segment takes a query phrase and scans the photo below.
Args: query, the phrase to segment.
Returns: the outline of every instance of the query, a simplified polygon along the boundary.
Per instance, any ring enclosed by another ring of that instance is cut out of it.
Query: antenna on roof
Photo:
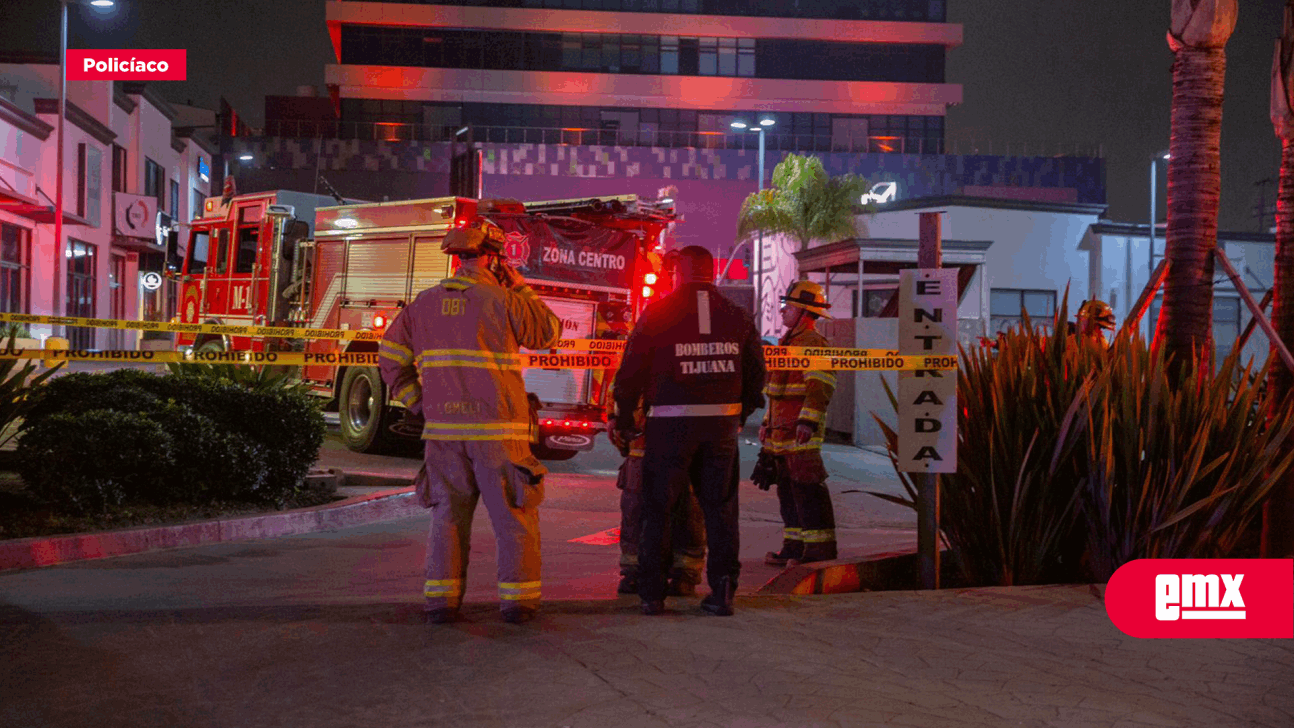
[[[318,177],[319,181],[323,186],[326,192],[335,199],[335,200],[340,206],[348,203],[327,180],[321,173]]]

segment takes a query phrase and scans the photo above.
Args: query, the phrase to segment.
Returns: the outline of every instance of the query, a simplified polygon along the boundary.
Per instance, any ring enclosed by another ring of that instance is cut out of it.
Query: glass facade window
[[[571,71],[606,73],[756,77],[754,78],[925,83],[943,83],[945,76],[945,47],[932,44],[856,43],[786,39],[690,37],[600,33],[532,33],[512,31],[343,25],[341,33],[341,60],[342,64],[494,70]]]
[[[481,7],[502,7],[608,11],[742,16],[921,22],[945,22],[946,0],[762,0],[757,2],[752,0],[386,0],[398,4],[428,4]]]
[[[767,149],[782,151],[813,152],[829,151],[920,154],[943,154],[943,117],[767,112],[725,109],[699,111],[645,107],[619,107],[431,102],[387,100],[341,99],[342,121],[334,126],[341,138],[384,138],[375,134],[393,124],[409,124],[400,137],[426,141],[448,141],[464,124],[472,127],[474,141],[495,143],[606,144],[678,147],[755,148],[757,135],[734,133],[728,124],[737,119],[752,120],[770,118],[777,123],[766,135]],[[291,136],[295,128],[286,123],[277,128],[271,119],[269,133],[273,136]],[[315,126],[299,127],[313,135]],[[614,134],[601,134],[614,124]]]
[[[31,244],[31,233],[28,229],[6,223],[0,223],[0,311],[8,313],[27,313],[29,304]]]
[[[164,205],[164,173],[161,166],[152,160],[146,157],[145,160],[145,185],[144,194],[156,198],[160,210]]]
[[[66,261],[66,315],[74,317],[95,317],[96,297],[97,247],[89,243],[69,238],[68,246],[65,251]],[[95,329],[84,327],[69,327],[67,330],[70,347],[74,349],[89,349],[94,347]]]
[[[1055,290],[995,289],[990,290],[990,332],[994,334],[1022,326],[1023,322],[1022,312],[1026,312],[1035,327],[1050,329],[1056,308],[1057,295]]]

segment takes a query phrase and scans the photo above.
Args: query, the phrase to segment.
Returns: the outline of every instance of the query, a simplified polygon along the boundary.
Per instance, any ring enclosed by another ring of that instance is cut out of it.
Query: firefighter
[[[837,555],[834,514],[821,453],[825,429],[825,410],[835,389],[836,377],[829,371],[787,371],[770,371],[765,392],[769,402],[759,436],[764,450],[773,456],[777,473],[776,490],[784,526],[781,551],[767,553],[765,563],[776,566],[836,559]],[[816,329],[816,320],[826,316],[828,307],[822,287],[812,281],[796,281],[782,298],[782,319],[787,331],[778,344],[783,346],[824,347],[830,345]]]
[[[1089,300],[1082,302],[1076,315],[1075,334],[1082,340],[1099,346],[1103,349],[1108,347],[1103,331],[1115,331],[1115,316],[1110,306],[1101,300]]]
[[[504,240],[503,230],[479,216],[468,226],[452,230],[443,240],[441,251],[457,256],[462,263],[454,276],[423,292],[398,315],[384,334],[379,349],[382,376],[391,392],[410,410],[424,415],[425,462],[415,484],[422,504],[431,510],[424,591],[428,621],[438,624],[457,620],[463,596],[473,514],[478,500],[483,500],[496,535],[498,588],[502,619],[515,624],[534,618],[540,599],[540,541],[537,508],[543,497],[543,477],[547,471],[531,453],[532,427],[531,410],[523,381],[519,347],[542,349],[554,345],[561,331],[560,320],[501,256]]]
[[[640,434],[629,441],[623,440],[623,434],[612,428],[608,433],[612,442],[625,458],[619,469],[617,486],[620,490],[621,521],[619,538],[620,548],[619,562],[621,578],[616,591],[621,594],[637,594],[639,590],[638,552],[641,532],[644,436]],[[695,596],[697,586],[700,582],[706,547],[704,519],[702,510],[694,492],[689,490],[680,497],[679,505],[671,515],[671,559],[667,564],[669,571],[668,596]],[[645,413],[640,400],[633,414],[634,431],[641,434],[645,428]],[[616,407],[612,398],[608,421],[615,422]]]
[[[725,298],[713,284],[713,256],[704,247],[690,246],[681,249],[673,270],[675,290],[647,308],[629,339],[614,383],[617,439],[631,442],[635,437],[633,413],[640,400],[645,407],[642,522],[639,551],[639,592],[643,614],[663,613],[666,593],[665,565],[669,549],[670,517],[690,484],[702,508],[709,551],[705,570],[711,593],[702,600],[702,608],[713,615],[731,615],[739,570],[737,435],[746,418],[764,403],[760,392],[765,372],[761,342],[750,315]]]

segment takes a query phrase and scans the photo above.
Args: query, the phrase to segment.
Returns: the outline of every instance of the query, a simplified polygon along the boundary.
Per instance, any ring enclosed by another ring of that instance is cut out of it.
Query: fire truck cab
[[[362,330],[380,332],[418,293],[450,275],[457,262],[439,250],[443,237],[454,225],[465,225],[478,213],[478,200],[454,197],[392,202],[323,205],[332,199],[280,191],[209,200],[203,216],[192,223],[187,254],[180,272],[182,322],[252,324],[323,330]],[[622,338],[652,294],[658,272],[660,234],[676,219],[672,205],[638,200],[630,196],[493,205],[480,211],[505,228],[508,260],[562,320],[564,339]],[[609,370],[552,368],[526,370],[526,389],[540,401],[538,455],[546,459],[564,459],[593,448],[596,433],[604,429],[603,405]],[[388,450],[400,437],[391,428],[404,417],[399,404],[390,399],[376,367],[306,366],[299,368],[299,377],[338,408],[342,438],[351,449],[365,453]],[[182,336],[178,343],[197,349],[293,350],[320,353],[377,351],[377,342],[361,340],[257,338],[208,334]]]

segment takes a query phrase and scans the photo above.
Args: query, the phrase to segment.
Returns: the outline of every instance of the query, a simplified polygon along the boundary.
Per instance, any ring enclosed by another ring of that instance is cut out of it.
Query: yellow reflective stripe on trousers
[[[538,600],[541,596],[541,581],[533,581],[529,582],[498,582],[500,600]]]
[[[509,422],[445,423],[428,421],[424,424],[423,439],[446,440],[510,440],[519,439],[530,440],[530,424],[526,422]]]
[[[797,541],[801,540],[801,529],[797,527],[784,527],[783,532],[783,538],[786,540]]]
[[[462,579],[444,579],[440,580],[426,580],[424,588],[424,595],[428,598],[437,598],[458,597],[462,595],[464,583]]]
[[[834,529],[822,529],[812,530],[806,529],[802,531],[802,539],[806,544],[813,543],[824,543],[836,541]]]
[[[647,413],[647,417],[684,417],[740,415],[742,406],[738,403],[733,404],[693,404],[659,405],[652,406]]]
[[[766,447],[775,454],[784,454],[788,452],[794,452],[818,449],[821,449],[824,441],[822,435],[818,435],[811,438],[807,443],[801,444],[797,443],[793,437],[788,439],[782,439],[770,438],[766,443]]]

